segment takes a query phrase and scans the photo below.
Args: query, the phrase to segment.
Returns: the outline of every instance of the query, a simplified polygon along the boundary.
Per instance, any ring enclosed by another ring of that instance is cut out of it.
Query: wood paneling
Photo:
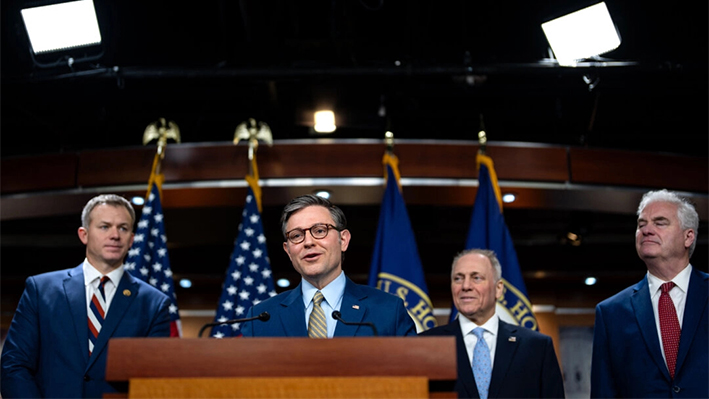
[[[11,158],[2,160],[0,186],[0,191],[4,194],[45,190],[71,189],[76,187],[76,181],[78,154],[72,153],[70,154],[55,154],[39,156]]]
[[[433,381],[456,380],[455,337],[369,337],[314,340],[307,338],[284,337],[280,338],[209,339],[139,338],[116,338],[109,341],[106,375],[107,381],[126,381],[132,378],[228,377],[305,377],[320,375],[348,377],[355,376],[424,376]],[[155,352],[162,355],[156,358]]]
[[[665,154],[635,152],[625,151],[571,148],[570,155],[571,181],[575,183],[582,183],[647,187],[664,187],[670,189],[691,191],[705,193],[709,190],[709,166],[706,158],[687,157]]]
[[[155,147],[132,147],[128,148],[81,152],[76,154],[3,160],[3,194],[44,189],[65,188],[85,188],[101,186],[140,184],[147,182],[155,151]],[[260,147],[257,154],[260,178],[383,177],[382,157],[385,147],[380,144],[291,142]],[[182,144],[168,146],[163,164],[166,182],[185,182],[241,179],[248,173],[247,146]],[[394,149],[400,160],[400,170],[403,177],[473,179],[477,177],[475,155],[478,147],[472,144],[424,143],[401,143]],[[526,147],[503,146],[488,149],[495,162],[499,179],[516,180],[565,182],[568,175],[566,149],[562,147]]]
[[[301,398],[305,399],[322,398],[429,398],[428,382],[425,377],[297,377],[275,378],[256,377],[252,378],[188,378],[134,379],[130,381],[129,398],[269,398]]]
[[[493,159],[503,191],[517,194],[518,200],[510,207],[537,209],[574,209],[632,213],[641,193],[635,188],[664,188],[694,192],[700,217],[706,220],[708,181],[707,159],[650,153],[502,143],[488,146],[488,153]],[[155,146],[126,148],[2,160],[2,220],[65,214],[79,209],[91,196],[104,191],[117,191],[124,195],[143,195],[155,152]],[[333,192],[333,202],[343,205],[372,205],[381,201],[384,185],[342,182],[350,178],[382,178],[384,169],[381,162],[385,147],[379,143],[351,141],[308,140],[276,142],[272,147],[261,145],[257,153],[260,179],[270,180],[272,184],[262,186],[265,204],[283,204],[292,198],[319,189],[327,189]],[[228,206],[241,203],[245,190],[244,177],[248,172],[247,146],[226,144],[168,144],[163,166],[169,193],[162,199],[165,208]],[[470,206],[477,190],[473,183],[477,176],[475,157],[478,146],[472,142],[452,142],[418,141],[397,143],[394,150],[400,161],[399,168],[403,178],[435,180],[403,186],[406,202],[412,205]],[[302,184],[280,183],[280,179],[344,179],[337,182]],[[38,193],[30,196],[17,194]]]

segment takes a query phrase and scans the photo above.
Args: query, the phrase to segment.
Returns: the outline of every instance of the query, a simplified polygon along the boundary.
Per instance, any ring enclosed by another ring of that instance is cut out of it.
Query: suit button
[[[681,390],[682,389],[678,386],[674,386],[673,389],[673,390],[675,393],[679,393]]]
[[[91,377],[87,375],[84,375],[83,380],[86,381],[90,381],[91,379]]]

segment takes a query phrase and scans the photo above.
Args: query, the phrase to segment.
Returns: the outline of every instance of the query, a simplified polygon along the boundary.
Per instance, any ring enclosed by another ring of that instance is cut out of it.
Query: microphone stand
[[[219,322],[215,322],[206,324],[201,328],[197,337],[201,338],[203,333],[206,328],[211,327],[227,324],[231,324],[251,321],[256,320],[260,320],[264,322],[270,320],[270,314],[267,312],[263,312],[257,316],[249,318],[235,319],[228,320]]]
[[[373,331],[373,334],[375,337],[378,336],[378,332],[374,324],[370,322],[354,323],[356,322],[348,322],[342,319],[341,312],[337,311],[333,311],[332,316],[334,319],[339,321],[346,325],[359,325],[357,326],[365,325],[371,327]]]

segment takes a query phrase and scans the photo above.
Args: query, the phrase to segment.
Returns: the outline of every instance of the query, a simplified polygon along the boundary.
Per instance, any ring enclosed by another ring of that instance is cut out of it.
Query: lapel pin
[[[513,337],[509,337],[508,340],[510,342],[516,342],[516,337],[512,336]]]
[[[359,310],[360,306],[359,308],[359,305],[352,305],[352,308],[358,310]]]
[[[126,288],[123,292],[123,295],[128,297],[131,296],[131,291],[127,289]]]

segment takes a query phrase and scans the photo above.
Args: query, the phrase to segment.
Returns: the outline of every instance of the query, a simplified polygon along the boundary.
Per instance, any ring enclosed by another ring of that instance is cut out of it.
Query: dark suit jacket
[[[82,265],[75,268],[52,272],[30,277],[26,280],[26,286],[11,324],[2,352],[2,382],[1,391],[3,398],[51,397],[56,398],[81,397],[102,397],[103,393],[116,391],[104,380],[108,338],[121,337],[142,337],[155,336],[168,337],[170,333],[169,298],[155,288],[133,277],[126,271],[118,285],[92,355],[88,354],[88,326],[86,297]]]
[[[344,320],[348,322],[370,322],[375,325],[380,336],[407,336],[416,335],[415,325],[405,309],[403,301],[399,297],[371,287],[356,284],[347,278],[340,311]],[[296,288],[282,293],[250,308],[247,317],[260,314],[265,311],[271,315],[270,320],[266,322],[257,321],[242,323],[241,328],[243,336],[268,337],[308,337],[307,328],[305,321],[305,307],[303,303],[301,283]],[[333,336],[339,337],[372,336],[373,332],[369,326],[349,326],[338,322]]]
[[[694,268],[691,273],[685,306],[674,381],[670,377],[662,355],[646,276],[641,282],[624,290],[596,306],[591,381],[591,397],[608,398],[612,397],[641,398],[659,397],[670,398],[709,398],[709,326],[708,309],[709,275]]]
[[[562,377],[551,338],[540,333],[504,322],[500,320],[488,398],[565,398]],[[450,323],[424,331],[419,335],[426,336],[456,336],[458,379],[455,386],[459,398],[480,398],[472,371],[472,360],[468,357],[458,319]]]

